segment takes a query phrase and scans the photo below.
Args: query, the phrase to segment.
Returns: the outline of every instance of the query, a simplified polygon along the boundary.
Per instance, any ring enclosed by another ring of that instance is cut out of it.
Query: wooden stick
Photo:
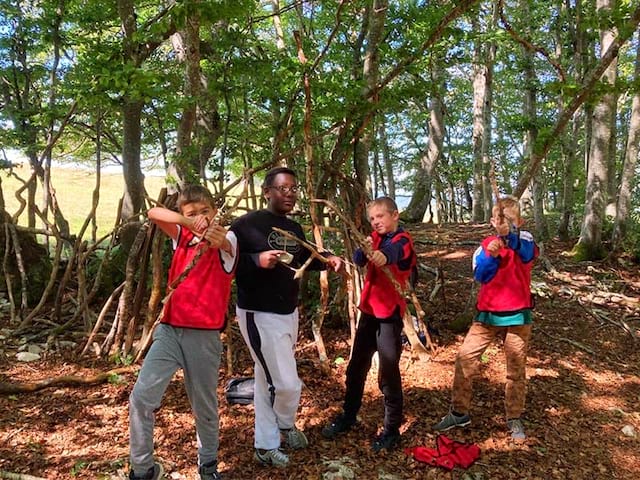
[[[349,218],[345,215],[331,202],[325,199],[311,199],[311,202],[321,203],[325,205],[336,213],[349,229],[356,241],[362,249],[368,258],[373,252],[373,251],[365,236],[358,230]],[[428,352],[418,337],[414,326],[410,319],[405,314],[403,321],[405,333],[409,339],[412,346],[419,354]],[[397,280],[386,266],[382,266],[380,269],[388,278],[401,298],[406,298],[405,288],[410,290],[409,286],[402,286]],[[434,350],[434,345],[427,330],[425,330],[425,336],[434,356],[438,352]],[[415,295],[411,299],[417,312],[424,312]]]
[[[305,271],[314,259],[317,259],[323,263],[328,263],[328,259],[320,254],[314,246],[302,239],[284,230],[277,227],[272,227],[273,230],[281,234],[287,239],[293,240],[306,248],[311,252],[311,256],[307,260],[301,267],[297,268],[290,267],[295,273],[293,278],[297,279],[301,278]]]
[[[191,271],[196,265],[200,259],[210,246],[208,242],[202,242],[198,245],[199,250],[194,257],[181,273],[167,288],[168,292],[162,301],[163,306],[157,318],[145,337],[141,341],[139,349],[136,355],[135,361],[138,362],[145,353],[151,342],[154,330],[164,317],[166,307],[173,293],[185,279]],[[219,224],[221,218],[231,210],[224,212],[224,203],[217,211],[213,221],[214,224]],[[237,201],[232,208],[237,207]]]
[[[58,386],[93,385],[102,383],[108,380],[112,376],[135,371],[139,367],[132,365],[121,367],[87,377],[83,377],[75,375],[66,375],[58,377],[48,378],[34,382],[22,383],[18,383],[0,382],[0,394],[7,394],[28,393],[38,391],[46,388]]]

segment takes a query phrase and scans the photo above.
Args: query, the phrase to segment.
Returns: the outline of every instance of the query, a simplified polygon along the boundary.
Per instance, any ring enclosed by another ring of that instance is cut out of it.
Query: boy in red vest
[[[508,196],[500,200],[501,205],[493,207],[491,223],[497,234],[486,238],[473,255],[474,279],[481,283],[477,300],[477,314],[456,357],[451,410],[433,429],[440,431],[469,425],[471,421],[469,414],[472,395],[472,382],[477,374],[480,357],[496,336],[503,338],[506,364],[505,408],[508,428],[514,441],[526,439],[521,418],[525,406],[526,386],[526,364],[527,350],[532,328],[532,313],[533,303],[530,289],[531,275],[534,259],[540,254],[530,232],[519,230],[523,223],[518,201],[515,197]]]
[[[399,224],[399,212],[396,204],[390,197],[381,197],[368,204],[368,214],[373,231],[369,239],[373,252],[368,258],[360,248],[354,252],[354,262],[359,266],[368,265],[359,307],[361,314],[354,340],[353,348],[346,374],[346,392],[342,413],[321,431],[323,437],[331,439],[351,429],[356,422],[356,416],[361,406],[366,377],[370,368],[373,355],[377,350],[379,357],[378,385],[384,396],[385,413],[383,431],[371,444],[374,451],[391,450],[400,444],[400,427],[403,415],[403,396],[399,363],[402,350],[401,335],[406,304],[404,297],[399,293],[381,267],[385,266],[402,287],[406,286],[416,261],[412,238]]]
[[[215,222],[217,210],[211,193],[204,186],[192,185],[183,189],[178,198],[179,213],[160,207],[150,209],[147,216],[173,240],[174,253],[169,273],[168,284],[180,276],[200,249],[206,249],[187,275],[177,286],[167,303],[162,321],[154,331],[154,340],[147,354],[129,400],[130,440],[130,480],[143,479],[155,480],[162,477],[163,467],[153,459],[153,433],[155,413],[174,373],[180,368],[184,371],[185,388],[195,417],[198,451],[198,472],[201,480],[217,480],[222,478],[217,469],[217,458],[219,442],[219,428],[217,394],[218,372],[222,348],[220,332],[225,326],[227,308],[236,261],[236,236]]]

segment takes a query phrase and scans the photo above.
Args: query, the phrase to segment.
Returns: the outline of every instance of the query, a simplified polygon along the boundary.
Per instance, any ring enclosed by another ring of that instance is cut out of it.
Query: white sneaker
[[[259,462],[265,465],[269,465],[277,467],[286,467],[289,462],[289,457],[283,452],[278,448],[274,449],[268,450],[255,449],[254,454],[254,459]]]
[[[291,429],[285,429],[281,430],[285,437],[285,445],[289,448],[294,450],[303,449],[308,446],[308,440],[305,434],[301,431],[294,425]]]

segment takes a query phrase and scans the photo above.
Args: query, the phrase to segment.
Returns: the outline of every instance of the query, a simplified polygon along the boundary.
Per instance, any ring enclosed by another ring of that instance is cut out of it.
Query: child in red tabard
[[[160,207],[149,209],[148,217],[173,240],[174,253],[169,273],[169,283],[178,278],[201,248],[207,248],[186,276],[176,287],[168,301],[162,321],[154,332],[154,340],[146,356],[129,400],[130,440],[130,480],[145,479],[154,480],[162,478],[163,468],[153,457],[153,432],[155,415],[168,385],[175,372],[180,368],[184,371],[185,388],[195,417],[198,452],[198,472],[201,480],[218,480],[222,478],[217,469],[217,458],[219,442],[219,428],[217,394],[218,372],[222,348],[220,332],[224,327],[232,280],[236,263],[236,236],[214,221],[217,210],[210,192],[202,186],[194,185],[183,189],[178,198],[179,213]]]
[[[384,396],[385,413],[383,431],[372,443],[373,451],[390,450],[400,445],[400,429],[403,413],[403,396],[399,364],[402,348],[401,336],[406,301],[380,267],[386,266],[402,288],[406,286],[416,261],[411,235],[399,226],[399,212],[396,204],[390,197],[381,197],[368,204],[368,214],[373,231],[369,239],[373,252],[368,258],[360,248],[354,254],[354,262],[359,266],[368,265],[359,307],[362,313],[355,336],[351,358],[346,372],[346,392],[342,412],[320,432],[324,437],[331,439],[351,429],[356,422],[356,416],[361,406],[366,377],[370,369],[373,354],[377,351],[379,355],[378,385]]]
[[[474,278],[481,283],[477,300],[477,315],[468,332],[456,358],[451,410],[433,429],[440,431],[469,425],[471,421],[469,414],[472,395],[472,382],[477,373],[481,356],[496,336],[504,337],[504,350],[506,359],[507,377],[505,389],[505,408],[508,428],[514,441],[526,439],[521,416],[524,410],[526,393],[526,365],[527,349],[532,329],[532,311],[533,305],[530,287],[533,262],[538,255],[538,249],[531,234],[520,229],[523,223],[517,198],[508,196],[500,200],[502,206],[494,205],[491,223],[497,234],[486,238],[473,255]]]

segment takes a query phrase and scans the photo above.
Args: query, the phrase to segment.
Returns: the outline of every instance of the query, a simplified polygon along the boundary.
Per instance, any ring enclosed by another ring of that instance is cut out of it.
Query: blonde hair
[[[399,210],[396,203],[392,198],[385,196],[374,199],[367,204],[367,210],[368,210],[375,206],[380,206],[385,208],[391,213]]]
[[[520,206],[519,199],[512,195],[505,195],[499,199],[498,203],[493,206],[492,211],[494,216],[500,213],[503,209],[507,208],[511,210],[519,216],[520,216]]]

